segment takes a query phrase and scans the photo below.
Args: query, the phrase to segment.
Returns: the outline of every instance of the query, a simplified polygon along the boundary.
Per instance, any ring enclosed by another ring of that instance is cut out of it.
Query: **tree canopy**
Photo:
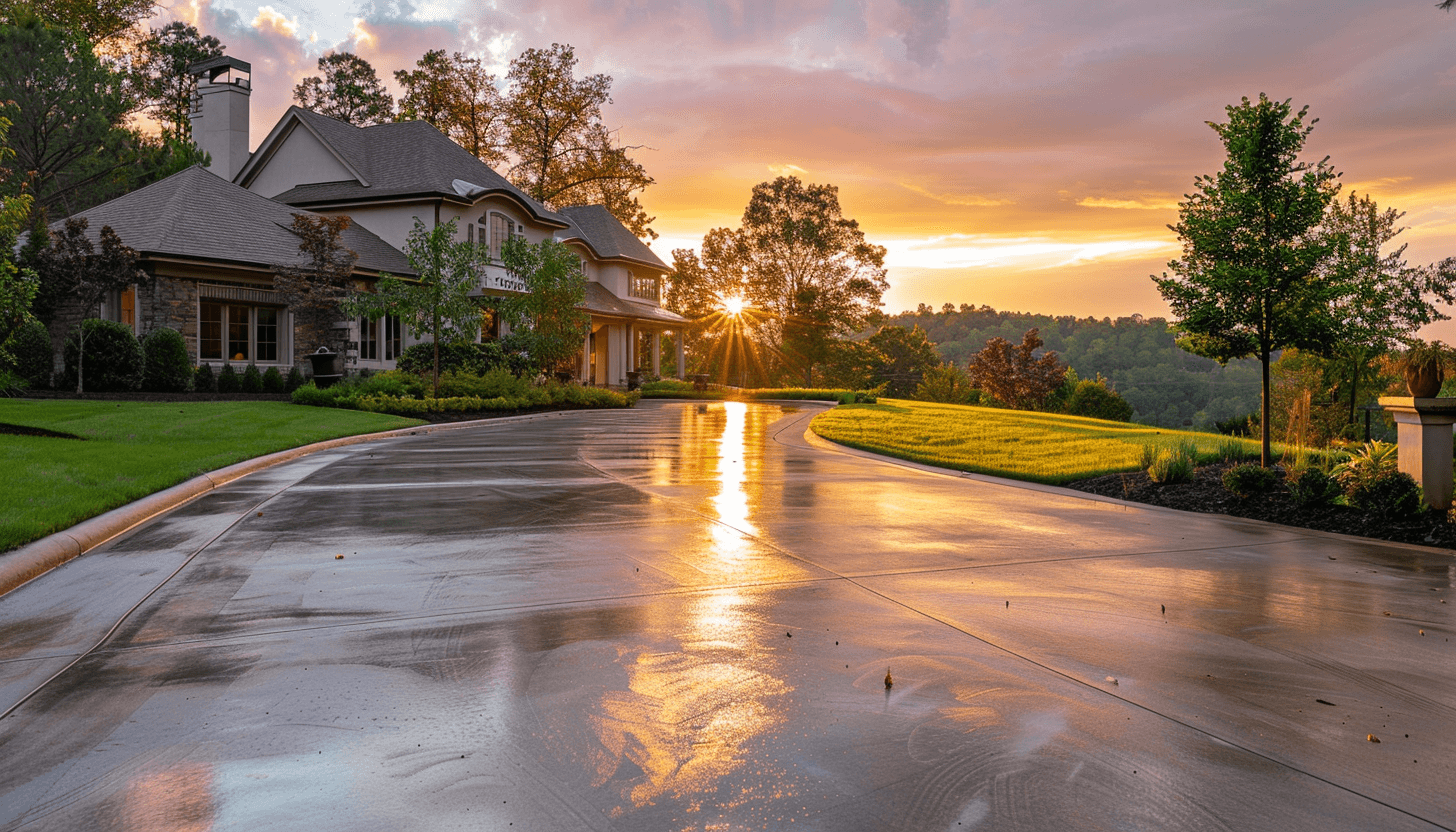
[[[174,20],[160,29],[151,29],[146,39],[140,44],[133,74],[141,103],[163,129],[164,133],[183,141],[191,141],[190,109],[192,96],[196,88],[196,78],[187,71],[193,64],[222,55],[225,47],[216,37],[201,34],[195,26]]]
[[[343,352],[345,344],[345,331],[335,325],[345,318],[344,307],[354,292],[353,270],[358,255],[344,246],[340,237],[352,223],[348,216],[332,217],[295,213],[290,229],[300,238],[299,250],[308,259],[301,265],[275,265],[274,270],[274,288],[283,296],[294,316],[302,352],[313,352],[319,347],[326,347],[335,352]]]
[[[1334,246],[1318,229],[1327,207],[1338,191],[1338,176],[1325,159],[1312,163],[1298,159],[1315,121],[1306,121],[1307,107],[1294,112],[1288,100],[1279,103],[1262,94],[1256,103],[1247,98],[1227,108],[1228,123],[1210,123],[1225,147],[1227,158],[1221,172],[1195,178],[1195,190],[1180,206],[1180,222],[1171,227],[1183,241],[1183,257],[1168,264],[1174,275],[1152,278],[1175,315],[1186,349],[1221,361],[1248,356],[1259,358],[1263,374],[1262,419],[1263,465],[1270,464],[1269,367],[1273,353],[1289,347],[1324,354],[1334,346],[1340,335],[1334,304],[1349,290],[1318,269]]]
[[[484,253],[478,244],[456,240],[456,219],[430,228],[416,217],[404,250],[411,266],[418,274],[418,278],[402,278],[382,274],[373,291],[356,294],[343,304],[345,313],[351,317],[364,316],[374,321],[385,315],[395,315],[408,324],[416,337],[429,332],[434,342],[434,386],[438,390],[440,367],[439,350],[443,340],[474,337],[480,330],[481,304],[469,294],[478,285],[479,267],[484,260]]]
[[[394,101],[382,85],[373,67],[365,60],[350,52],[334,52],[318,59],[318,69],[321,75],[305,77],[293,90],[294,101],[306,109],[361,127],[384,123],[392,119]]]
[[[1015,409],[1028,410],[1040,409],[1063,383],[1066,376],[1066,368],[1053,351],[1045,351],[1040,357],[1034,354],[1044,345],[1036,328],[1024,333],[1021,344],[1015,347],[1003,338],[994,338],[970,361],[969,374],[975,386],[998,401]]]
[[[582,274],[580,257],[571,247],[550,239],[534,244],[516,236],[505,242],[502,252],[503,263],[514,275],[525,283],[527,291],[523,294],[506,296],[498,301],[500,312],[527,344],[532,363],[540,370],[547,371],[569,359],[580,350],[591,317],[582,307],[585,298],[586,280]]]

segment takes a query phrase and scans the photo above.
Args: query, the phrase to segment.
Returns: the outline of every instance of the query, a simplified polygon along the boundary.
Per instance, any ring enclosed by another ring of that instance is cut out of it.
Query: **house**
[[[140,334],[159,324],[182,330],[195,361],[297,362],[290,314],[271,288],[272,265],[298,260],[297,239],[287,227],[296,212],[352,218],[346,244],[359,255],[355,274],[367,284],[383,272],[413,275],[402,252],[416,218],[430,226],[455,221],[460,239],[487,245],[491,254],[475,293],[485,298],[523,291],[525,286],[500,263],[501,245],[512,237],[559,240],[577,250],[589,285],[584,306],[592,318],[573,372],[581,382],[615,386],[626,384],[629,370],[662,374],[661,336],[674,335],[677,377],[684,375],[683,330],[688,321],[661,306],[662,285],[670,269],[601,205],[552,209],[535,200],[426,122],[403,122],[361,128],[292,106],[250,155],[249,151],[250,64],[225,55],[191,67],[199,82],[191,116],[195,141],[212,157],[209,169],[194,168],[84,213],[94,234],[107,224],[143,256],[143,267],[158,278],[153,288],[107,305],[106,317],[132,323]],[[400,350],[417,340],[397,319],[348,321],[354,367],[384,369],[393,367]],[[480,338],[503,335],[503,323],[487,319]]]

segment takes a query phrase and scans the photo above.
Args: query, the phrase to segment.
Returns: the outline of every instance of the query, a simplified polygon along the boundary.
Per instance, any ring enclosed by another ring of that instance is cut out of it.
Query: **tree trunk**
[[[79,396],[84,394],[84,353],[85,331],[84,327],[85,319],[83,314],[81,322],[78,326],[77,385],[76,392]]]
[[[1271,465],[1270,423],[1270,352],[1265,348],[1260,353],[1262,376],[1261,407],[1261,466],[1267,468]]]

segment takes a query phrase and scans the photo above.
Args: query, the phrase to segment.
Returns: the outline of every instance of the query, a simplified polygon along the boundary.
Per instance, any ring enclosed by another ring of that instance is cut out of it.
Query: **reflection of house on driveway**
[[[162,325],[182,332],[194,363],[235,363],[287,367],[303,359],[304,344],[295,345],[290,310],[272,287],[273,266],[302,262],[298,238],[289,228],[294,214],[349,215],[355,223],[344,235],[344,244],[359,255],[354,274],[367,284],[382,272],[413,275],[401,250],[417,216],[429,226],[456,220],[460,238],[489,246],[492,262],[484,268],[478,293],[489,296],[520,291],[522,285],[498,263],[502,242],[511,237],[566,242],[580,254],[588,282],[585,306],[592,316],[575,368],[578,379],[601,385],[622,385],[633,368],[661,374],[660,334],[676,334],[676,374],[683,375],[682,318],[660,306],[667,266],[601,205],[548,210],[426,122],[393,123],[361,128],[292,106],[251,155],[247,152],[250,65],[225,56],[192,67],[199,79],[192,117],[194,138],[213,160],[209,169],[195,167],[83,213],[94,241],[106,225],[142,255],[142,266],[157,278],[153,286],[126,291],[108,302],[102,316],[132,324],[139,335]],[[417,340],[396,318],[348,322],[360,368],[392,368],[401,350]],[[502,324],[488,318],[481,337],[501,335]]]

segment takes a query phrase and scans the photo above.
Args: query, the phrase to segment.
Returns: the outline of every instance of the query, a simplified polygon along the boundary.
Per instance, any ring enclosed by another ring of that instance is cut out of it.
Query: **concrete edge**
[[[930,474],[960,479],[968,479],[989,484],[1014,488],[1102,503],[1124,509],[1135,509],[1179,516],[1191,514],[1221,518],[1227,521],[1259,528],[1280,530],[1295,535],[1386,546],[1428,553],[1439,552],[1456,555],[1456,551],[1442,547],[1376,539],[1295,526],[1289,526],[1261,520],[1207,512],[1186,512],[1178,509],[1099,495],[1068,488],[937,467],[841,445],[818,435],[806,426],[805,441],[812,446],[821,449],[909,468]]]
[[[250,459],[199,475],[182,483],[152,494],[0,555],[0,597],[57,567],[153,518],[179,507],[222,486],[254,473],[321,451],[379,440],[556,417],[579,410],[558,411],[448,423],[429,424],[326,440]]]

